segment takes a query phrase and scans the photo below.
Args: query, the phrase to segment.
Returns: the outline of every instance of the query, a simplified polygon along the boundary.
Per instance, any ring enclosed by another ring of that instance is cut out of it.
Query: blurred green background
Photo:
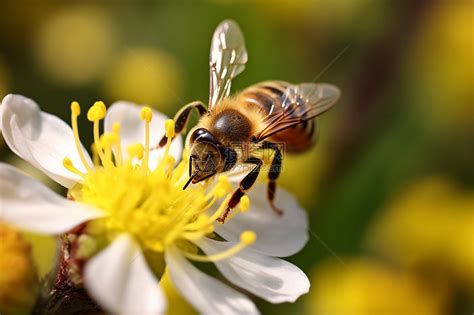
[[[300,82],[319,81],[340,86],[342,97],[336,107],[321,118],[320,142],[316,148],[303,155],[286,158],[280,184],[298,196],[311,217],[311,238],[305,249],[290,259],[308,274],[312,282],[311,292],[293,304],[272,305],[255,298],[263,314],[471,314],[474,307],[474,25],[474,6],[472,1],[427,0],[423,1],[330,0],[96,1],[24,1],[2,0],[0,4],[0,95],[19,93],[35,99],[43,109],[68,121],[70,101],[77,100],[85,107],[100,99],[108,104],[121,99],[147,104],[171,116],[184,104],[193,100],[207,101],[209,88],[208,54],[212,32],[221,19],[232,18],[239,23],[245,35],[249,57],[246,71],[235,80],[232,90],[237,91],[257,82],[272,79]],[[47,271],[54,255],[54,240],[26,234],[33,245],[33,252],[41,275]],[[0,139],[0,159],[22,168],[52,185],[48,180],[16,158]],[[171,314],[187,314],[191,310],[170,288]],[[90,125],[84,122],[81,132],[87,144]]]

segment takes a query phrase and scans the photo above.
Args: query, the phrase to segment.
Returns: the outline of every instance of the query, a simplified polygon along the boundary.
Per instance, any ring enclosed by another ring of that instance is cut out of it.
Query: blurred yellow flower
[[[425,283],[411,273],[390,269],[370,260],[346,260],[346,265],[341,265],[339,261],[332,260],[322,264],[312,273],[313,285],[307,300],[307,314],[326,314],[330,315],[349,314],[365,315],[384,314],[430,315],[445,314],[446,298],[450,290],[442,284]]]
[[[31,246],[21,237],[20,233],[5,224],[0,222],[0,294],[0,314],[27,314],[35,302],[38,285],[38,281],[36,271],[31,254]]]
[[[180,66],[173,58],[173,57],[162,51],[151,48],[142,47],[140,48],[133,48],[121,55],[113,66],[106,79],[105,84],[105,93],[110,99],[117,100],[129,100],[154,107],[162,111],[168,111],[172,112],[180,102],[181,89],[183,80]]]
[[[22,237],[32,246],[32,257],[36,266],[39,277],[45,277],[53,268],[57,258],[58,252],[58,242],[55,238],[51,236],[47,236],[34,233],[30,233],[22,231]]]
[[[368,237],[369,245],[373,248],[400,263],[410,266],[428,265],[450,271],[462,281],[474,287],[474,191],[464,192],[448,181],[438,178],[429,178],[409,186],[399,197],[392,202],[376,221],[374,226]]]
[[[409,65],[419,93],[425,116],[436,130],[445,132],[451,128],[458,129],[469,128],[473,131],[472,118],[474,114],[474,7],[472,1],[440,1],[432,12],[422,30],[418,35],[418,39],[412,54],[412,59]]]
[[[35,44],[35,56],[41,69],[48,78],[58,85],[75,86],[86,84],[96,80],[103,72],[114,49],[116,35],[113,22],[107,12],[99,7],[87,5],[88,6],[72,6],[56,13],[39,28]]]
[[[30,1],[25,1],[3,0],[1,3],[1,8],[0,29],[4,30],[1,35],[2,43],[2,51],[17,52],[21,52],[22,53],[30,49],[31,39],[34,35],[34,32],[37,30],[38,24],[48,17],[58,4],[57,0],[42,0],[40,5],[35,5]]]

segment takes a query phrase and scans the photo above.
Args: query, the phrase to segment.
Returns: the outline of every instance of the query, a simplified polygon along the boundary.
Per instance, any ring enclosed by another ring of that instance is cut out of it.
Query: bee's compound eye
[[[208,142],[215,143],[217,142],[215,138],[207,129],[203,128],[197,128],[192,134],[190,138],[190,141],[193,142]]]
[[[193,157],[192,160],[198,170],[205,172],[211,172],[215,171],[218,167],[221,161],[221,154],[218,149],[216,145],[210,142],[198,142],[193,145],[191,153]]]

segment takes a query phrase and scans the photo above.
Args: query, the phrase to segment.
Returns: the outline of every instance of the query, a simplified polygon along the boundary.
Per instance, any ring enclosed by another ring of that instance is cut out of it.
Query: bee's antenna
[[[183,188],[184,191],[187,187],[198,173],[197,169],[190,177],[189,179],[186,183]]]

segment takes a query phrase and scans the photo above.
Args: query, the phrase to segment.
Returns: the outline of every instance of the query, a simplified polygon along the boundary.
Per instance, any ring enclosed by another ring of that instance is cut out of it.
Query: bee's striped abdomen
[[[267,81],[252,86],[244,90],[238,95],[238,99],[250,106],[254,106],[263,112],[266,117],[282,109],[285,98],[285,92],[292,84],[281,81]],[[295,126],[279,132],[270,137],[273,142],[285,142],[285,147],[287,152],[294,153],[302,152],[307,150],[314,144],[317,134],[316,119],[304,120],[304,113],[305,108],[302,106],[296,109],[290,116],[303,118],[302,122]]]

